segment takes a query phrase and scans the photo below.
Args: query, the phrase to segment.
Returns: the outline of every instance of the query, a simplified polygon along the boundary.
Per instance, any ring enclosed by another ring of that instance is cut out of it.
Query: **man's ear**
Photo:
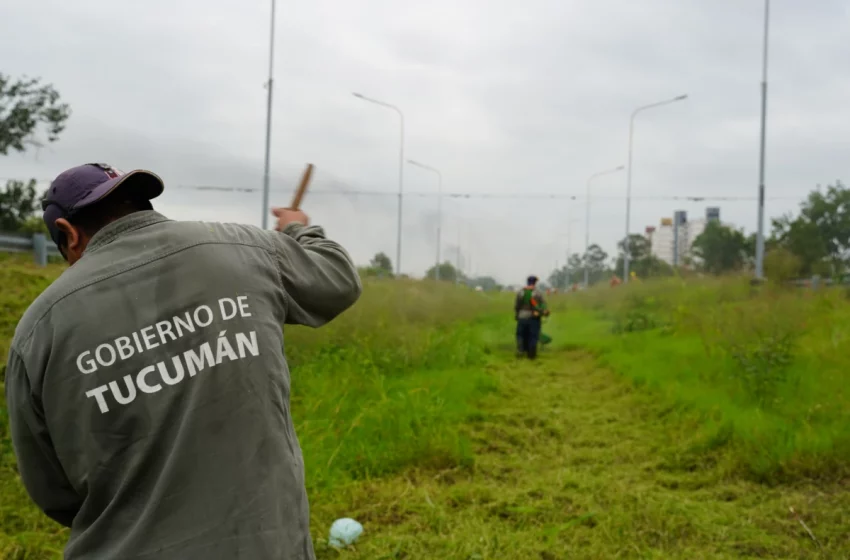
[[[69,250],[77,252],[83,240],[80,235],[78,230],[64,218],[58,218],[55,222],[56,227],[63,233],[66,242],[65,247]]]

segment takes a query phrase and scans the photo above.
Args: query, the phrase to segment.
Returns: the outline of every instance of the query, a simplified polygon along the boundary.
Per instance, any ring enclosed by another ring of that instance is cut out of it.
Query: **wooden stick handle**
[[[298,210],[309,185],[313,169],[313,164],[308,164],[302,176],[301,181],[293,197],[290,207],[293,210]]]

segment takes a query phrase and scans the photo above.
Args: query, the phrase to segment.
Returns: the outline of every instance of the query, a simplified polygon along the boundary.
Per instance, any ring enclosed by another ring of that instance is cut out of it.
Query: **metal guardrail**
[[[29,252],[33,253],[36,263],[40,266],[46,266],[48,260],[48,256],[61,256],[58,250],[53,243],[48,243],[45,234],[39,233],[30,235],[26,234],[8,233],[0,232],[0,252],[13,252],[24,253]]]
[[[792,284],[798,287],[809,287],[817,289],[819,287],[845,286],[850,285],[850,276],[844,276],[837,279],[830,277],[823,277],[816,275],[809,278],[805,278],[789,280],[789,284]]]

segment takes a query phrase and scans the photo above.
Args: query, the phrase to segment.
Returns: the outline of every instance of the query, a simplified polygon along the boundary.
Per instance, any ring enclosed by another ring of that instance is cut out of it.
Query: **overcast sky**
[[[395,112],[351,96],[354,91],[397,105],[405,114],[405,156],[441,169],[445,193],[498,194],[503,197],[443,198],[443,256],[453,261],[459,239],[467,271],[519,284],[529,272],[546,276],[567,251],[584,249],[585,187],[591,174],[627,163],[629,116],[635,107],[687,93],[689,99],[639,114],[635,129],[631,231],[637,232],[682,208],[692,218],[702,217],[706,206],[721,206],[721,219],[753,232],[756,225],[763,0],[435,0],[312,0],[278,2],[272,152],[272,204],[286,205],[305,163],[317,165],[304,209],[363,264],[380,250],[395,259],[400,121]],[[132,3],[103,0],[0,0],[0,72],[41,77],[55,86],[72,107],[72,117],[60,141],[40,150],[0,159],[0,177],[51,179],[66,167],[102,160],[122,169],[148,168],[165,178],[166,190],[156,207],[172,218],[260,223],[270,11],[268,0],[150,0]],[[848,178],[850,134],[850,3],[842,0],[773,0],[771,18],[767,160],[768,216],[794,210],[813,186]],[[437,175],[405,164],[402,271],[420,276],[436,259]],[[612,255],[625,230],[626,175],[622,171],[594,181],[590,237]],[[699,201],[658,200],[673,196],[749,197],[753,200]],[[255,192],[214,192],[191,189],[198,185],[253,188]],[[576,200],[505,197],[524,193],[575,195]]]

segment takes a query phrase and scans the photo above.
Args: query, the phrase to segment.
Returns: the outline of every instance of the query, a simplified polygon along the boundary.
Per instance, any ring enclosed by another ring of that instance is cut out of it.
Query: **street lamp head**
[[[625,166],[623,165],[621,165],[614,169],[616,170],[613,171],[620,171],[625,169]]]
[[[688,98],[688,94],[684,94],[679,96],[678,95],[675,99],[674,97],[674,101],[679,101],[684,100]]]
[[[359,98],[363,99],[365,97],[361,94],[356,92],[353,92],[352,95]]]

